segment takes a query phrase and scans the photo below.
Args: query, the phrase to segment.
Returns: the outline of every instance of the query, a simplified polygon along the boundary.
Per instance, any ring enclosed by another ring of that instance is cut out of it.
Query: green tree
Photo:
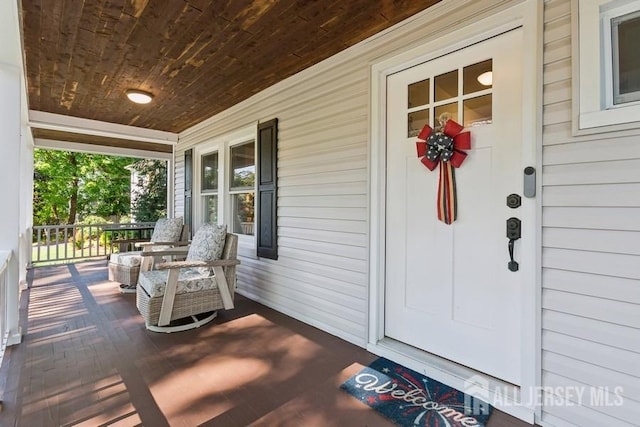
[[[82,217],[93,215],[107,218],[129,215],[131,195],[130,171],[126,168],[133,163],[136,159],[98,155],[93,155],[83,165],[81,169],[82,183],[82,190],[79,195],[81,206],[79,212]]]
[[[133,182],[132,201],[132,214],[138,222],[156,221],[158,218],[167,216],[167,167],[165,161],[143,159],[137,161],[131,165],[131,169],[135,172],[138,182]]]
[[[76,224],[77,218],[89,215],[97,215],[105,217],[127,215],[130,209],[130,172],[125,168],[136,160],[134,159],[101,155],[37,149],[34,153],[34,225],[59,224]]]

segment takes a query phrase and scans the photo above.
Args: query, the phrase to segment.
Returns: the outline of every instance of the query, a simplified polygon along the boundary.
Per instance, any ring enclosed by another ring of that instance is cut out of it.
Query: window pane
[[[202,156],[202,190],[217,190],[218,186],[218,152]]]
[[[232,228],[234,233],[249,235],[254,235],[254,193],[240,193],[231,195],[232,211],[233,224]]]
[[[463,93],[467,94],[487,89],[492,87],[492,60],[490,59],[485,61],[464,67],[463,72]]]
[[[231,147],[231,188],[253,188],[255,184],[255,156],[254,149],[255,143],[253,141]]]
[[[208,223],[217,224],[218,199],[217,195],[208,195],[204,197],[204,222]]]
[[[416,137],[420,132],[426,123],[427,124],[429,121],[429,109],[413,112],[408,114],[408,137]]]
[[[435,126],[440,126],[439,119],[442,118],[447,118],[442,114],[448,113],[450,119],[459,122],[458,115],[458,103],[457,102],[448,104],[436,107],[435,109],[434,116]]]
[[[458,95],[458,72],[459,71],[456,70],[434,77],[434,88],[435,102],[440,101],[459,96]]]
[[[635,101],[640,99],[640,51],[638,48],[638,40],[640,40],[640,17],[638,12],[632,13],[612,20],[613,42],[614,58],[618,60],[614,64],[615,103],[621,103]]]
[[[410,108],[429,104],[429,79],[427,79],[422,81],[411,84],[408,87],[408,107]]]
[[[492,123],[492,94],[482,96],[465,100],[463,104],[463,116],[464,126],[468,127]]]

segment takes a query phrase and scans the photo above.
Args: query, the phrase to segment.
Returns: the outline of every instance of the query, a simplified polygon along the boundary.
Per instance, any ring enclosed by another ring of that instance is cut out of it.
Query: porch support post
[[[4,318],[8,336],[7,346],[21,342],[21,334],[19,323],[20,268],[24,260],[20,260],[20,235],[25,236],[27,220],[21,221],[21,214],[28,215],[21,208],[24,175],[28,173],[32,175],[33,170],[27,170],[31,160],[26,161],[23,157],[32,150],[31,147],[23,147],[23,141],[28,141],[26,122],[26,91],[23,76],[22,50],[20,39],[18,1],[0,2],[0,40],[4,40],[0,47],[0,118],[0,144],[1,148],[0,167],[4,184],[0,188],[0,198],[2,205],[0,212],[0,249],[12,251],[13,255],[7,267],[6,274],[7,281],[6,286],[5,302],[0,308],[0,313]]]
[[[0,314],[5,316],[7,329],[9,334],[8,345],[19,343],[21,334],[19,328],[19,264],[20,206],[20,184],[16,185],[21,176],[20,159],[21,144],[20,125],[20,114],[21,110],[20,95],[21,74],[19,68],[4,64],[0,64],[0,111],[0,122],[2,153],[0,157],[0,167],[5,183],[0,189],[0,200],[2,200],[2,209],[0,209],[0,240],[3,250],[9,250],[13,253],[6,270],[7,278],[6,300],[4,306],[0,308]]]

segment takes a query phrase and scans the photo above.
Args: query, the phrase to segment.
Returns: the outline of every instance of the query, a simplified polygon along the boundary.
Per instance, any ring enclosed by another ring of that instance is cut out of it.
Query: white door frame
[[[433,378],[461,390],[465,389],[465,381],[472,377],[486,382],[487,386],[475,393],[477,397],[486,398],[498,393],[503,396],[506,388],[514,393],[515,399],[498,399],[505,405],[495,405],[500,409],[530,423],[540,417],[541,407],[527,406],[528,393],[541,384],[541,221],[542,206],[541,195],[542,146],[541,140],[542,92],[542,2],[535,0],[526,0],[521,3],[477,22],[470,26],[456,30],[389,58],[384,58],[371,66],[371,107],[370,182],[369,316],[367,349],[376,354],[393,359]],[[386,143],[386,80],[388,75],[434,59],[519,27],[523,27],[523,48],[525,52],[523,70],[522,141],[524,141],[523,164],[534,165],[538,172],[536,199],[536,213],[535,236],[522,244],[531,245],[530,252],[535,254],[535,276],[527,279],[522,294],[522,348],[520,353],[522,370],[522,387],[514,387],[477,372],[389,339],[384,337],[384,294],[385,267]],[[523,404],[519,396],[522,390]]]

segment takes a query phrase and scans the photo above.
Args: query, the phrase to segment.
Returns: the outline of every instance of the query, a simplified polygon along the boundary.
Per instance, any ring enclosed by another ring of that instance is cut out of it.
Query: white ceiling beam
[[[98,136],[132,140],[136,141],[176,145],[178,138],[178,134],[169,132],[111,123],[57,114],[33,110],[29,110],[29,125],[33,128],[43,129]]]
[[[148,159],[161,160],[170,160],[174,157],[172,153],[164,153],[144,150],[115,147],[100,145],[88,144],[62,141],[39,138],[34,139],[35,147],[43,149],[68,151],[95,154],[111,155],[116,156]]]

